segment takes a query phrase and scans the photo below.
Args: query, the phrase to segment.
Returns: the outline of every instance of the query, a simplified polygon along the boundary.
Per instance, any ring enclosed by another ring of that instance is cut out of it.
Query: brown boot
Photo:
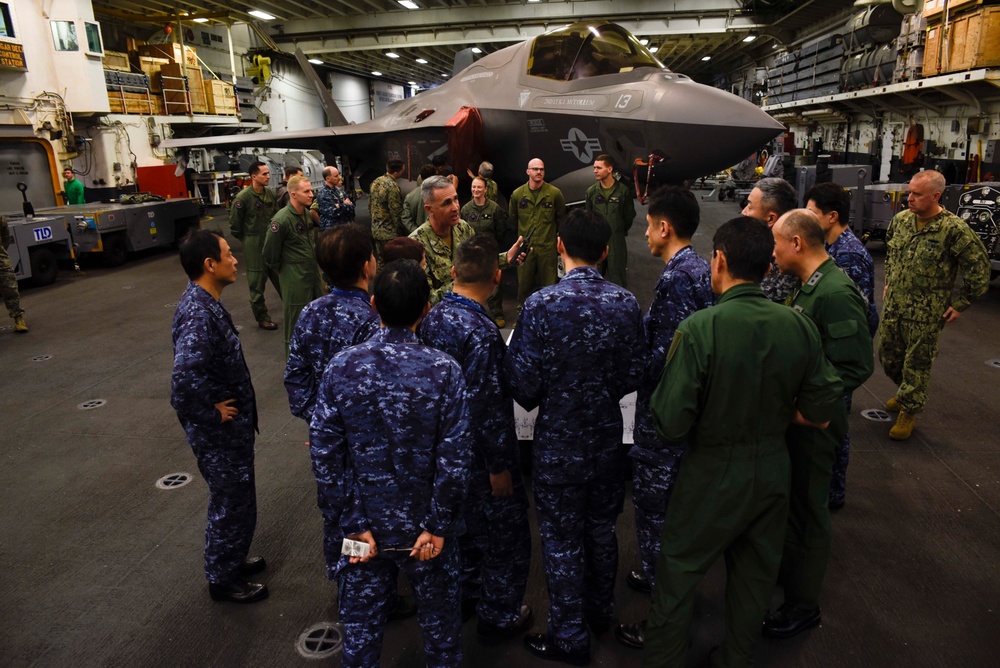
[[[22,315],[18,315],[14,320],[14,331],[18,333],[27,333],[29,329]]]
[[[901,408],[897,398],[894,396],[885,402],[885,407],[887,411],[894,412],[899,412]]]
[[[890,430],[889,435],[892,440],[900,441],[908,439],[912,434],[915,424],[915,415],[908,413],[904,410],[900,410],[896,422]]]

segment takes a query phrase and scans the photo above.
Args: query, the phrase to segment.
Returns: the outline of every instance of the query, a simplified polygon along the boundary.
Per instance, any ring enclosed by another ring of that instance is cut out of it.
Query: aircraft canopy
[[[627,31],[616,25],[610,24],[599,25],[575,24],[539,36],[534,40],[529,57],[527,71],[528,75],[561,81],[567,81],[603,75],[627,72],[639,67],[652,67],[664,69],[661,63]]]

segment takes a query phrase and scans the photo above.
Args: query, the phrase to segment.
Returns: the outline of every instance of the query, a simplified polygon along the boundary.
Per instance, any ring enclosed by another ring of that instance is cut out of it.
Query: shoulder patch
[[[272,221],[270,225],[270,230],[276,234],[279,230],[279,225],[277,221]]]
[[[242,200],[240,199],[236,199],[235,202],[235,207],[238,208],[242,208],[243,204]]]

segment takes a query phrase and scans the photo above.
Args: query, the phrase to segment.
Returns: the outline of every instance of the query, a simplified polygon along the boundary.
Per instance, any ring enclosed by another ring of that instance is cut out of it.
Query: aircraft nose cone
[[[722,90],[697,83],[674,74],[668,74],[653,106],[653,122],[648,137],[650,150],[659,149],[668,156],[664,170],[673,178],[687,178],[693,173],[704,175],[732,166],[759,149],[784,130],[784,126],[752,103]]]

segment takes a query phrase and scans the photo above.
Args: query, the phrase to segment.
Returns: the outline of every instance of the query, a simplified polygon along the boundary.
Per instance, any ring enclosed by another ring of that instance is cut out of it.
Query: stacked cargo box
[[[1000,66],[1000,5],[979,0],[926,0],[923,13],[927,23],[925,48],[922,72],[925,77],[960,71]]]

